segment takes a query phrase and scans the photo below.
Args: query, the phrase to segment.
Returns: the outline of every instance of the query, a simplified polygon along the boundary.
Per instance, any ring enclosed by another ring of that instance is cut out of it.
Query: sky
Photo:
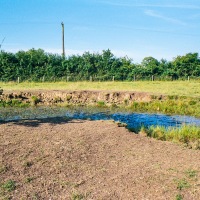
[[[61,22],[63,22],[65,27],[65,46],[66,56],[76,54],[80,55],[87,51],[94,53],[100,53],[104,50],[110,49],[113,54],[118,57],[129,56],[135,63],[139,63],[146,57],[151,56],[159,60],[162,59],[171,60],[179,55],[184,55],[188,53],[200,52],[200,0],[0,0],[0,38],[1,50],[12,52],[16,52],[20,50],[28,50],[32,48],[38,49],[39,48],[43,49],[47,52],[61,54],[62,50],[62,31]]]

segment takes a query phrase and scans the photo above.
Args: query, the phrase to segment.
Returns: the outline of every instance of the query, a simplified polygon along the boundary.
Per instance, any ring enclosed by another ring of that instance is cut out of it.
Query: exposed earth
[[[69,121],[64,118],[51,118],[53,119],[33,120],[10,122],[0,124],[0,199],[52,199],[71,199],[75,200],[84,199],[115,200],[119,199],[132,200],[149,200],[174,199],[199,200],[200,194],[200,151],[186,148],[173,143],[160,141],[135,134],[111,121],[91,121],[75,120]]]
[[[0,93],[0,100],[6,101],[13,100],[17,100],[21,102],[28,103],[30,103],[40,105],[52,105],[60,103],[63,103],[75,105],[95,105],[99,102],[103,102],[107,105],[120,105],[124,104],[126,105],[130,105],[134,102],[148,102],[154,99],[156,99],[160,100],[165,99],[165,96],[160,94],[152,94],[147,92],[143,92],[115,91],[101,91],[89,90],[81,91],[59,90],[31,90],[27,91],[23,90],[25,91],[3,91],[3,94]]]

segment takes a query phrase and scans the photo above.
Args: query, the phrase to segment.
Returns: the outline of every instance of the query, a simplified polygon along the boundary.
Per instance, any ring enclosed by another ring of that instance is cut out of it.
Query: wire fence
[[[45,77],[45,76],[37,78],[38,77],[32,78],[34,77],[28,78],[17,77],[17,79],[9,80],[0,79],[1,82],[10,82],[12,81],[17,83],[24,82],[79,82],[83,81],[94,82],[111,82],[119,81],[117,82],[123,81],[127,82],[146,81],[200,81],[200,75],[199,77],[193,76],[188,76],[175,78],[171,76],[142,76],[140,75],[136,76],[136,75],[132,77],[124,78],[123,79],[116,76],[88,76],[82,77],[70,75],[71,76],[54,77],[56,76],[49,77]]]

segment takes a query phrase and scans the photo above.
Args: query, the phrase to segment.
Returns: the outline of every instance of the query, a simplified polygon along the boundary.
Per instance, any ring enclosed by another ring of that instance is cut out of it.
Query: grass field
[[[144,92],[159,93],[169,95],[187,96],[192,97],[200,97],[200,82],[198,81],[157,81],[151,82],[153,81],[139,81],[137,82],[47,82],[43,83],[27,82],[18,83],[12,82],[6,83],[0,82],[0,87],[5,90],[36,90],[40,89],[49,90],[102,90],[123,91],[137,91]]]

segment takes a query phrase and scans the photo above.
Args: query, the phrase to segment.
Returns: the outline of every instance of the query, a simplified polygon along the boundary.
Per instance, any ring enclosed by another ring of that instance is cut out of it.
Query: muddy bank
[[[99,103],[104,103],[107,105],[111,105],[113,104],[120,105],[122,104],[129,105],[134,102],[149,102],[153,99],[157,99],[161,100],[165,97],[162,95],[154,95],[149,93],[139,92],[128,92],[94,91],[74,91],[52,90],[40,90],[38,91],[32,91],[14,92],[10,92],[4,91],[2,95],[0,97],[1,100],[6,101],[13,100],[13,99],[21,101],[25,103],[29,103],[43,105],[51,105],[59,103],[77,104],[86,105],[93,105]]]

